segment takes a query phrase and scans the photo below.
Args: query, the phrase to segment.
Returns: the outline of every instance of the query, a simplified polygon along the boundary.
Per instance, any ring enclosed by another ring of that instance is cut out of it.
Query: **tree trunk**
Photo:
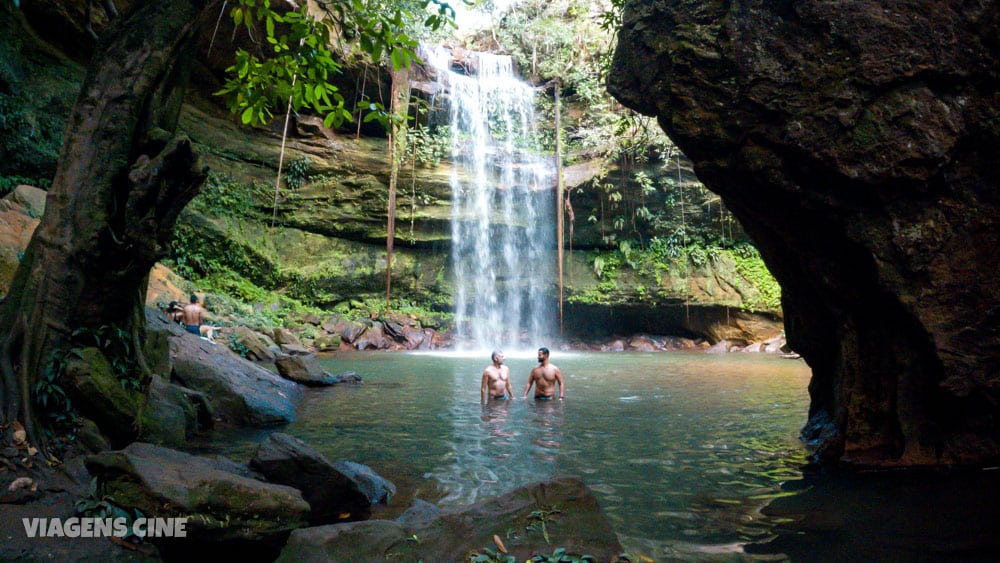
[[[0,393],[3,425],[21,419],[31,442],[45,446],[31,408],[30,389],[44,371],[54,351],[66,346],[74,329],[117,325],[133,334],[134,366],[142,370],[141,343],[144,338],[144,297],[149,270],[166,253],[179,212],[196,195],[206,174],[187,138],[174,135],[193,52],[196,23],[208,2],[201,0],[156,0],[139,3],[115,25],[95,55],[69,121],[56,174],[48,195],[46,211],[26,251],[6,299],[0,307]]]
[[[386,242],[387,258],[386,285],[386,314],[390,313],[390,306],[392,271],[392,264],[395,229],[396,196],[400,165],[405,147],[409,98],[410,93],[409,74],[409,67],[392,71],[391,101],[391,111],[393,118],[391,123],[390,144],[390,173],[387,218],[387,238]]]

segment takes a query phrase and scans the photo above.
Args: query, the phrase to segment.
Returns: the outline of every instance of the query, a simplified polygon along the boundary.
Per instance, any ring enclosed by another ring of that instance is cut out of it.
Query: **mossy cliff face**
[[[719,194],[754,239],[775,277],[781,282],[788,340],[812,365],[810,430],[828,458],[885,465],[991,462],[1000,457],[997,405],[1000,398],[1000,263],[996,251],[1000,237],[1000,174],[1000,97],[998,93],[1000,14],[993,3],[944,0],[892,3],[862,1],[844,4],[809,0],[798,2],[681,0],[667,3],[628,3],[609,87],[623,103],[653,116],[695,164],[700,180]]]
[[[231,295],[269,308],[286,295],[302,303],[326,309],[379,302],[385,291],[387,202],[389,167],[386,139],[356,134],[356,128],[334,132],[321,127],[319,118],[293,115],[282,158],[281,118],[268,127],[242,127],[215,96],[223,70],[232,62],[232,20],[223,17],[218,32],[206,25],[179,126],[189,136],[211,173],[200,195],[184,210],[177,226],[169,265],[196,282],[198,290]],[[567,186],[575,188],[573,196],[577,216],[565,281],[567,336],[584,336],[607,324],[592,321],[594,313],[683,304],[703,308],[716,319],[708,331],[686,323],[689,311],[658,324],[622,322],[614,326],[621,336],[637,330],[665,334],[675,330],[715,341],[718,326],[729,321],[728,307],[774,312],[774,297],[763,295],[756,277],[734,268],[731,260],[688,256],[680,245],[669,258],[646,247],[629,255],[603,237],[613,231],[611,214],[605,217],[597,189],[588,187],[603,169],[616,183],[628,176],[608,161],[585,161],[566,170]],[[42,184],[54,171],[60,132],[84,74],[80,65],[96,45],[84,29],[86,1],[61,0],[48,3],[23,3],[22,11],[5,4],[2,22],[10,32],[0,39],[0,49],[9,55],[0,66],[0,92],[10,92],[10,113],[0,107],[0,118],[11,132],[0,174],[15,183]],[[451,163],[446,159],[432,165],[405,163],[399,180],[392,296],[436,313],[451,310]],[[38,144],[26,122],[45,124],[53,139],[48,144]],[[96,8],[91,19],[97,34],[108,33],[108,19]],[[340,81],[348,100],[356,82],[348,70]],[[16,266],[19,247],[3,253],[7,270]],[[781,325],[774,325],[750,340],[769,338]],[[553,302],[559,293],[556,279],[548,287]],[[695,181],[684,161],[685,182]],[[369,76],[369,95],[380,90]],[[279,160],[283,178],[275,190]],[[658,233],[638,233],[645,242]],[[16,112],[23,120],[2,119]]]

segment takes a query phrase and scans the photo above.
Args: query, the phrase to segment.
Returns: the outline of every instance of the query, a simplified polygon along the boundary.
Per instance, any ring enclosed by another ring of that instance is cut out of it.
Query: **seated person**
[[[175,301],[171,301],[166,308],[165,313],[169,319],[179,324],[182,322],[183,310],[179,302]]]
[[[209,340],[214,340],[214,334],[218,327],[204,325],[205,316],[206,310],[200,305],[197,295],[191,294],[190,304],[182,308],[181,320],[185,330],[197,336],[202,336]]]

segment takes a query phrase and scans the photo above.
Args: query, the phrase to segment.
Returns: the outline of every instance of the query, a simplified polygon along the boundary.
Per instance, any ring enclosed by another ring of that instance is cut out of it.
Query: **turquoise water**
[[[399,489],[386,518],[406,508],[414,496],[446,506],[471,503],[553,475],[578,475],[592,488],[627,549],[653,558],[715,556],[740,552],[743,542],[768,536],[774,524],[758,510],[773,497],[789,494],[779,490],[780,483],[800,479],[806,452],[797,437],[808,411],[808,367],[800,361],[753,354],[710,355],[690,353],[553,353],[552,360],[566,376],[566,401],[541,403],[519,399],[530,368],[536,363],[534,354],[507,359],[517,400],[480,406],[478,384],[489,357],[406,353],[349,353],[320,360],[330,372],[356,370],[366,383],[308,391],[297,421],[283,430],[301,438],[332,460],[343,459],[364,463],[394,482]],[[257,435],[230,444],[230,456],[246,459]]]

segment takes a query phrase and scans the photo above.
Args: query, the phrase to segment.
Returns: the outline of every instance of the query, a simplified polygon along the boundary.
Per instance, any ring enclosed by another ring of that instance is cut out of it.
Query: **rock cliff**
[[[608,88],[625,104],[659,119],[661,126],[693,161],[699,178],[721,197],[751,235],[782,287],[788,341],[812,366],[810,422],[805,431],[825,458],[875,465],[987,463],[1000,457],[998,414],[1000,395],[1000,263],[996,251],[1000,237],[998,175],[1000,124],[1000,14],[994,2],[957,0],[876,2],[678,0],[627,5]]]
[[[384,293],[388,165],[386,140],[378,131],[324,129],[315,116],[295,115],[287,140],[280,195],[273,188],[282,144],[280,120],[270,127],[242,128],[214,95],[223,71],[232,61],[234,36],[239,46],[244,33],[234,34],[231,18],[222,17],[218,30],[206,25],[180,125],[212,172],[200,195],[181,213],[170,260],[179,273],[191,278],[215,276],[208,289],[233,292],[266,306],[259,294],[267,290],[321,308],[379,299]],[[565,324],[567,337],[604,337],[595,330],[613,328],[617,335],[638,331],[741,342],[769,338],[781,330],[779,321],[749,337],[717,330],[730,324],[730,308],[764,312],[763,318],[776,322],[774,293],[761,290],[759,280],[728,255],[689,260],[680,241],[673,243],[678,255],[669,262],[596,266],[597,251],[613,252],[619,243],[603,240],[614,218],[604,216],[601,196],[591,183],[603,173],[607,183],[632,181],[614,163],[588,157],[566,170],[577,216],[567,259]],[[0,195],[20,183],[45,187],[54,170],[66,118],[84,72],[81,65],[98,45],[85,28],[88,22],[98,36],[109,32],[107,15],[95,6],[88,20],[86,0],[59,0],[52,2],[23,2],[21,9],[0,2],[0,54],[0,153]],[[401,174],[395,242],[393,296],[439,313],[451,310],[452,276],[449,268],[452,164],[447,157],[431,164],[408,162]],[[0,294],[4,293],[31,231],[19,223],[0,221]],[[722,222],[718,205],[688,206],[688,224]],[[337,84],[348,99],[354,99],[358,81],[348,66]],[[690,308],[712,317],[711,323],[689,324]],[[648,195],[650,207],[665,206],[666,191]],[[684,185],[691,191],[696,182],[685,160],[683,166]],[[377,87],[374,76],[367,77],[368,92],[388,91],[387,82]],[[594,313],[617,319],[613,324],[593,321]],[[665,234],[639,231],[641,241]],[[632,311],[653,309],[656,313],[639,316]],[[178,294],[157,296],[164,304]],[[554,300],[558,290],[554,280],[549,290]],[[681,162],[677,160],[676,179],[681,182]],[[121,1],[117,7],[124,11],[130,2]],[[654,178],[657,166],[646,171]]]

